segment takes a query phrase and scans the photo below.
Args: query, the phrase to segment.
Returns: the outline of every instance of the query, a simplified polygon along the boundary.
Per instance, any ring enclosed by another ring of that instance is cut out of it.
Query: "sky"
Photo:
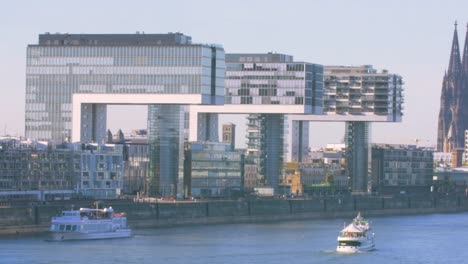
[[[393,0],[389,1],[365,0],[300,0],[250,0],[225,1],[219,0],[172,0],[168,1],[148,0],[121,1],[117,0],[88,0],[72,1],[54,0],[28,1],[3,1],[0,11],[0,135],[6,134],[22,136],[24,131],[25,71],[27,44],[37,44],[40,33],[134,33],[138,31],[154,33],[181,32],[192,37],[194,43],[221,43],[227,53],[248,53],[275,52],[293,55],[295,60],[328,65],[359,65],[370,64],[379,69],[386,69],[403,77],[405,102],[403,121],[399,123],[372,123],[372,142],[414,143],[417,138],[422,145],[432,145],[436,143],[437,126],[442,78],[448,62],[455,20],[458,20],[459,44],[463,48],[468,20],[468,1]],[[144,107],[110,107],[108,126],[112,131],[122,127],[124,131],[146,127],[146,113]],[[317,146],[342,141],[344,130],[344,123],[313,123],[311,127],[312,145]],[[241,130],[246,122],[241,116],[222,117],[221,122],[231,121],[239,125],[237,146],[242,146],[245,140]]]

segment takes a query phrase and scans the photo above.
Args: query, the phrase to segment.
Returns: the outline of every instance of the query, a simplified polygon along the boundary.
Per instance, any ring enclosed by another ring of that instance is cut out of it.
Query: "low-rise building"
[[[78,155],[80,167],[77,168],[80,174],[80,179],[77,185],[77,191],[86,197],[90,197],[102,199],[107,198],[115,198],[119,196],[123,187],[123,145],[105,144],[106,145],[91,144],[83,144],[81,147],[81,152],[78,148]]]
[[[374,144],[372,147],[372,159],[371,182],[368,184],[372,192],[376,192],[380,194],[421,194],[430,192],[433,176],[433,149],[408,145]]]
[[[303,194],[303,190],[301,180],[301,176],[300,167],[298,162],[288,162],[283,165],[284,170],[284,173],[280,179],[279,185],[283,188],[283,193],[298,195],[302,195]]]
[[[301,163],[300,166],[301,178],[301,182],[303,186],[304,193],[312,194],[323,193],[344,193],[349,191],[349,178],[340,164],[327,164],[323,163]]]
[[[185,147],[184,178],[184,182],[185,196],[204,197],[231,197],[239,194],[243,191],[244,167],[244,153],[233,151],[230,144],[210,142],[194,142],[192,143],[187,143]]]
[[[53,144],[51,143],[23,140],[16,138],[5,137],[0,139],[0,201],[29,200],[40,200],[69,199],[72,195],[78,175],[75,171],[75,155],[69,143],[65,143]]]
[[[449,169],[443,170],[438,170],[434,172],[434,178],[433,186],[431,189],[432,192],[446,195],[447,194],[452,194],[463,195],[468,196],[468,167],[460,167],[458,168]]]
[[[90,198],[117,198],[123,185],[122,171],[123,173],[122,146],[72,143],[64,142],[47,142],[29,141],[12,138],[2,138],[0,142],[0,200],[6,201],[19,200],[55,200],[70,199],[82,196]]]

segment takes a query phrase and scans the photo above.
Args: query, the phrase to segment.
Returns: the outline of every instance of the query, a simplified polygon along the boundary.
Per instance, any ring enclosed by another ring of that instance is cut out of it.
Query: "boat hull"
[[[95,232],[91,233],[85,232],[50,232],[50,241],[57,241],[78,240],[90,240],[107,239],[122,238],[126,238],[131,237],[132,233],[131,229],[119,229],[112,232]]]
[[[375,245],[372,241],[371,243],[362,244],[361,246],[337,246],[336,251],[342,253],[355,253],[367,251],[371,251],[375,249]]]

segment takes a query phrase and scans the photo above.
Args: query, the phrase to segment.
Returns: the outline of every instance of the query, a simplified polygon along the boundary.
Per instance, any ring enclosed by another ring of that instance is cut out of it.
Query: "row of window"
[[[211,58],[212,55],[211,48],[200,46],[192,46],[127,46],[114,46],[116,47],[108,46],[58,46],[50,47],[32,46],[27,48],[27,56],[31,58],[38,57],[69,57],[72,59],[82,57],[137,57],[141,56],[148,57],[207,57]],[[224,58],[224,51],[220,50],[217,50],[217,58]]]
[[[225,104],[264,104],[298,105],[303,105],[304,103],[304,97],[284,97],[286,96],[279,97],[275,97],[265,96],[261,97],[257,96],[254,97],[250,96],[238,96],[228,97],[227,95]],[[311,101],[306,98],[305,102],[308,104],[311,104]]]
[[[159,57],[137,56],[135,57],[33,57],[27,59],[27,65],[30,66],[170,66],[190,66],[211,65],[211,58],[191,57]]]

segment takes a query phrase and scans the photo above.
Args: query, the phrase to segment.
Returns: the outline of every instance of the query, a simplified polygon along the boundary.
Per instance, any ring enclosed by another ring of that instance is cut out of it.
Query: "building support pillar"
[[[356,121],[346,122],[345,135],[345,140],[346,148],[345,155],[347,168],[346,168],[350,182],[349,183],[352,193],[367,193],[368,191],[371,159],[371,151],[370,140],[371,124],[370,122]]]
[[[148,105],[148,134],[150,171],[148,177],[146,189],[146,195],[150,197],[155,197],[159,196],[166,197],[183,197],[183,185],[184,173],[183,169],[184,149],[184,131],[185,115],[184,106],[178,105]]]
[[[284,115],[280,114],[266,114],[266,123],[265,127],[266,141],[266,152],[265,167],[266,177],[267,183],[271,184],[271,186],[277,190],[279,182],[279,178],[281,175],[284,159],[283,155],[284,137]]]
[[[81,133],[80,142],[85,143],[89,143],[91,142],[100,144],[104,144],[107,135],[106,131],[107,105],[105,104],[81,104]]]
[[[214,113],[198,113],[198,124],[197,141],[202,142],[208,141],[213,142],[219,142],[218,123],[218,114]]]

